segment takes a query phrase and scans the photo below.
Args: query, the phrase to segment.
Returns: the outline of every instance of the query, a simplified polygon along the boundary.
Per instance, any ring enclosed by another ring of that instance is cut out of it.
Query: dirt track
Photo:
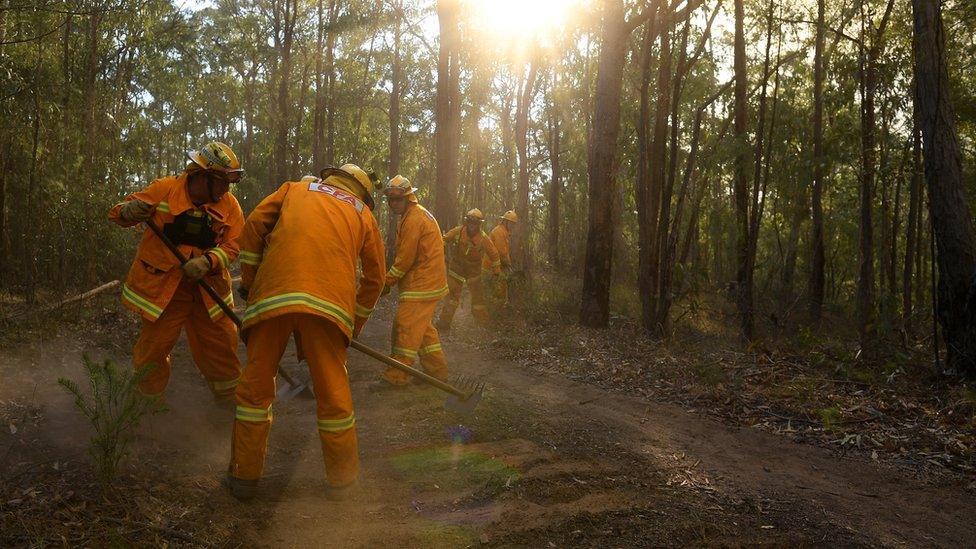
[[[174,375],[166,397],[170,411],[151,419],[141,430],[129,471],[208,495],[202,506],[214,528],[233,523],[227,539],[248,546],[527,546],[790,545],[966,546],[976,541],[971,515],[976,498],[960,486],[935,486],[868,462],[857,461],[751,430],[729,428],[672,406],[645,402],[567,380],[536,376],[507,361],[495,360],[449,338],[444,343],[454,370],[489,380],[491,389],[473,418],[452,417],[440,407],[442,396],[432,389],[417,387],[394,393],[372,394],[365,389],[381,370],[367,358],[353,352],[350,362],[364,470],[361,495],[352,503],[334,504],[321,498],[322,468],[312,401],[299,399],[277,406],[262,499],[245,505],[228,497],[217,485],[227,461],[231,413],[214,406],[182,343],[174,354]],[[37,406],[41,418],[37,425],[23,424],[17,433],[0,435],[0,468],[21,466],[3,446],[41,448],[46,459],[83,460],[87,430],[54,380],[63,374],[79,379],[81,352],[128,361],[126,356],[93,348],[77,335],[62,335],[28,350],[0,351],[0,400]],[[383,350],[389,322],[381,316],[368,327],[365,341]],[[284,366],[297,368],[292,358]]]

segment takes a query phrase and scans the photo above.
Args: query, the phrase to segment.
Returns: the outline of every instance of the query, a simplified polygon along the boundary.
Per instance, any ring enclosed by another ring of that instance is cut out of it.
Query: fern
[[[110,486],[116,478],[120,463],[127,453],[134,436],[134,430],[146,415],[157,413],[162,409],[157,404],[157,400],[143,396],[137,389],[138,384],[156,365],[149,365],[137,371],[121,369],[108,359],[100,364],[83,355],[85,372],[91,388],[90,395],[85,395],[74,381],[61,377],[57,382],[74,397],[74,405],[90,423],[94,431],[89,451],[91,455],[96,477],[104,488]]]

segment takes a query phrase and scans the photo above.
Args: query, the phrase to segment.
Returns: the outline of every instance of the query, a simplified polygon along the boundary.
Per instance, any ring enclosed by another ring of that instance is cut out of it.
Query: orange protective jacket
[[[450,253],[450,260],[448,266],[449,275],[462,281],[471,278],[475,278],[481,275],[483,257],[487,257],[490,268],[496,274],[500,274],[500,262],[498,252],[488,236],[483,231],[479,231],[474,237],[469,237],[463,226],[458,226],[451,229],[444,237],[444,243]]]
[[[124,202],[137,199],[156,207],[151,219],[160,228],[174,221],[175,217],[189,210],[204,211],[211,216],[213,230],[216,234],[216,246],[206,251],[190,245],[179,245],[180,250],[188,259],[207,253],[214,267],[204,278],[228,304],[233,307],[233,296],[230,277],[227,268],[237,257],[239,248],[237,241],[244,226],[244,217],[237,199],[228,192],[215,203],[208,203],[196,208],[190,199],[187,189],[187,173],[177,176],[170,176],[155,180],[144,190],[131,194],[122,202],[111,208],[108,215],[110,220],[123,227],[135,226],[139,223],[122,219],[120,213]],[[122,291],[122,303],[151,322],[157,320],[172,298],[183,275],[179,262],[161,240],[147,227],[144,232]],[[207,294],[201,292],[210,317],[214,320],[224,313]]]
[[[397,229],[396,252],[394,263],[386,274],[386,282],[388,286],[399,285],[399,300],[404,301],[424,301],[437,300],[448,293],[446,269],[444,257],[444,247],[439,226],[433,215],[418,203],[409,203]]]
[[[275,192],[264,199],[247,218],[241,242],[242,287],[249,290],[248,303],[243,320],[242,332],[259,322],[290,313],[304,313],[322,316],[335,323],[349,339],[365,324],[383,288],[385,268],[383,244],[376,221],[368,207],[335,177],[324,180],[286,182]],[[362,275],[357,289],[357,264],[362,261]]]
[[[498,223],[489,234],[489,238],[497,250],[501,267],[507,270],[511,267],[510,244],[511,233],[502,223]],[[483,261],[483,268],[490,268],[489,260],[486,256]]]

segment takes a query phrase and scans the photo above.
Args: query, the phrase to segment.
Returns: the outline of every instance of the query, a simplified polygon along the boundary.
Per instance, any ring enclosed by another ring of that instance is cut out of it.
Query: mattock
[[[286,383],[277,389],[277,400],[282,401],[287,401],[310,387],[309,383],[297,381],[279,366],[278,373]],[[201,278],[195,281],[234,323],[240,329],[242,325],[242,320],[236,313],[217,293],[208,283]],[[175,244],[171,241],[155,223],[148,219],[144,222],[179,261],[182,267],[188,260]]]
[[[351,340],[350,346],[359,351],[375,359],[425,382],[450,394],[444,404],[446,410],[461,414],[468,414],[472,412],[483,397],[485,384],[462,378],[457,385],[452,385],[405,364],[355,340]]]

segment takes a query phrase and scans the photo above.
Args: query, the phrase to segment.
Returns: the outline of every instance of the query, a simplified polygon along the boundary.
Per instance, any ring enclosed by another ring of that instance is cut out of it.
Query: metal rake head
[[[454,394],[449,395],[445,402],[444,407],[449,411],[461,414],[469,414],[475,409],[482,399],[486,383],[461,376],[459,376],[454,385],[459,390],[467,396],[462,397]]]

